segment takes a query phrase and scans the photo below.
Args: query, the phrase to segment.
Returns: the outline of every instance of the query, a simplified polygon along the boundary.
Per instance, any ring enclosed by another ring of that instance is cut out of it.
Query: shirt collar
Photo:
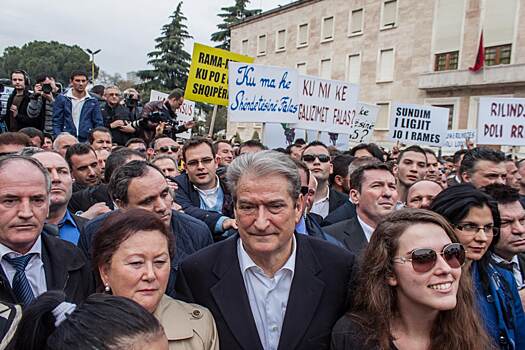
[[[374,231],[374,228],[373,228],[367,224],[357,215],[357,217],[358,221],[361,226],[366,237],[368,242],[369,242],[372,235]]]
[[[75,221],[72,216],[68,209],[66,212],[63,218],[59,223],[59,227],[67,222],[76,228],[78,228]]]
[[[21,254],[15,251],[14,251],[1,243],[0,244],[0,261],[2,260],[4,256],[10,254],[14,254],[16,258],[17,257],[25,255],[34,254],[35,254],[40,258],[41,258],[42,252],[41,235],[39,235],[37,239],[29,251],[25,254]]]
[[[248,270],[254,267],[258,269],[262,272],[263,270],[253,261],[244,248],[242,243],[242,239],[239,238],[237,244],[237,252],[241,271],[243,274]],[[276,272],[277,273],[283,270],[287,270],[291,272],[293,277],[294,272],[295,268],[296,254],[296,250],[297,246],[296,242],[295,233],[292,237],[292,252],[285,264]]]
[[[71,88],[66,92],[66,96],[74,99],[80,101],[82,101],[90,97],[89,93],[86,90],[84,96],[80,98],[75,97],[72,93],[72,88]]]
[[[198,192],[204,196],[209,196],[217,192],[220,187],[220,184],[218,176],[216,176],[216,185],[214,188],[205,190],[201,189],[194,185],[193,186]]]
[[[512,264],[514,266],[519,266],[519,262],[518,257],[517,255],[514,255],[510,261],[494,253],[493,254],[493,260],[497,263],[503,262]]]
[[[316,204],[324,202],[329,201],[330,192],[330,188],[328,188],[328,190],[326,194],[326,196],[315,202],[313,203]]]

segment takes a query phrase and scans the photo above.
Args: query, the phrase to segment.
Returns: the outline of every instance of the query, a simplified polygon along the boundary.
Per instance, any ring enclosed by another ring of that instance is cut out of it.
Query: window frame
[[[365,8],[361,6],[361,8],[350,9],[349,15],[348,28],[348,37],[354,37],[359,36],[364,34],[365,13]],[[362,11],[362,17],[361,28],[359,32],[352,32],[352,14],[358,11]]]
[[[333,41],[335,37],[335,15],[332,15],[328,16],[322,17],[321,26],[321,31],[320,35],[321,43],[324,43]],[[332,18],[332,30],[331,37],[329,38],[324,38],[325,25],[325,21],[330,18]]]
[[[512,63],[512,43],[507,43],[509,44],[498,45],[487,47],[484,48],[484,64],[489,67],[504,65],[508,65]],[[510,53],[508,58],[509,62],[507,63],[501,63],[501,52],[504,47],[510,47]],[[495,63],[493,64],[488,64],[487,59],[487,50],[491,50],[489,49],[495,49],[495,60],[494,58]]]
[[[310,27],[309,22],[304,22],[306,23],[301,23],[297,25],[297,33],[296,48],[300,48],[307,47],[309,43],[309,29]],[[306,42],[302,43],[299,42],[300,38],[300,30],[301,26],[303,26],[306,25]]]
[[[268,42],[267,44],[268,37],[267,34],[259,34],[257,37],[257,56],[263,56],[267,55]],[[264,37],[265,45],[265,50],[263,51],[261,51],[260,44],[260,40],[263,36]]]
[[[379,48],[378,51],[377,59],[376,78],[376,83],[390,83],[395,81],[395,59],[396,51],[394,47],[390,47],[388,48]],[[392,64],[392,75],[391,79],[383,79],[380,77],[381,65],[381,53],[384,51],[389,51],[392,50],[393,61]]]
[[[282,28],[275,31],[275,52],[277,53],[286,51],[287,33],[287,32],[286,28]],[[281,48],[278,47],[279,32],[281,32],[284,31],[284,36],[283,47]]]
[[[347,54],[346,59],[345,76],[345,80],[348,82],[355,84],[360,84],[361,80],[360,78],[361,76],[362,56],[362,54],[360,50],[359,52],[351,53],[352,54]],[[350,57],[356,57],[354,56],[359,56],[359,74],[358,81],[356,82],[350,82],[349,75],[350,61]]]
[[[459,58],[460,52],[461,51],[457,50],[456,51],[452,51],[439,53],[435,53],[434,56],[434,72],[454,71],[459,69]],[[441,55],[445,55],[445,69],[438,69],[439,56],[443,56]],[[457,54],[456,63],[456,67],[454,68],[450,68],[450,62],[452,55],[453,54]]]
[[[399,2],[398,0],[382,0],[381,5],[381,12],[379,26],[380,31],[388,30],[393,29],[398,27],[399,20],[398,15],[399,17]],[[395,20],[393,24],[385,25],[383,23],[384,16],[385,4],[390,2],[394,2],[395,1],[396,3],[395,16]]]

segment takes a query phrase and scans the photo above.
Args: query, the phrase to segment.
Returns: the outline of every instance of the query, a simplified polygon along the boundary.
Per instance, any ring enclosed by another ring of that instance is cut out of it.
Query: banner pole
[[[263,145],[264,143],[264,138],[266,122],[263,122],[262,125],[260,139],[260,141]]]
[[[214,106],[212,114],[212,117],[208,134],[208,137],[212,138],[213,134],[214,126],[216,118],[217,111],[219,106],[215,105]]]

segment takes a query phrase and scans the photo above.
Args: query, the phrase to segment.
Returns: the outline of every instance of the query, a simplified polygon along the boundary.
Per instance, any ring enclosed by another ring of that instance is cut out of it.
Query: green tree
[[[34,77],[42,73],[46,73],[54,76],[56,80],[65,84],[69,83],[69,78],[72,71],[77,70],[85,71],[90,77],[91,67],[90,56],[77,45],[72,46],[54,41],[49,42],[43,41],[33,41],[23,45],[22,47],[11,46],[6,48],[0,58],[0,77],[8,77],[13,70],[22,69],[26,71],[30,77]],[[95,76],[97,76],[99,68],[95,66]]]
[[[148,53],[149,60],[148,63],[152,65],[154,69],[139,71],[138,76],[146,82],[142,84],[144,89],[166,89],[171,90],[175,88],[184,88],[187,81],[191,58],[190,54],[184,50],[184,41],[193,37],[187,32],[186,19],[182,12],[182,2],[179,3],[171,16],[170,15],[171,22],[163,26],[161,30],[161,36],[155,39],[156,44],[154,51]]]
[[[215,47],[221,48],[226,50],[230,50],[230,41],[231,35],[230,30],[230,26],[239,22],[246,18],[260,13],[262,11],[259,9],[255,9],[249,10],[245,7],[251,2],[248,0],[235,0],[235,5],[221,8],[222,13],[219,13],[218,16],[222,18],[223,22],[217,25],[219,30],[211,35],[211,40],[220,43]]]

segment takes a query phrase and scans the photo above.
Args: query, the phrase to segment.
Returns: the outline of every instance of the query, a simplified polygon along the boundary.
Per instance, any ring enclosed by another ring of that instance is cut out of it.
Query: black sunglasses
[[[406,256],[394,257],[393,261],[403,264],[408,261],[412,262],[412,266],[415,272],[424,273],[430,271],[436,264],[438,254],[442,256],[451,268],[460,268],[465,262],[465,248],[459,243],[451,243],[445,246],[444,245],[442,252],[438,253],[434,249],[428,248],[419,248],[412,251]]]
[[[179,146],[163,146],[159,148],[159,150],[161,153],[165,153],[169,151],[171,149],[172,152],[178,152],[179,148]]]
[[[321,163],[326,163],[330,161],[330,157],[329,155],[319,154],[308,154],[302,156],[302,160],[309,163],[312,162],[314,162],[317,157]]]

